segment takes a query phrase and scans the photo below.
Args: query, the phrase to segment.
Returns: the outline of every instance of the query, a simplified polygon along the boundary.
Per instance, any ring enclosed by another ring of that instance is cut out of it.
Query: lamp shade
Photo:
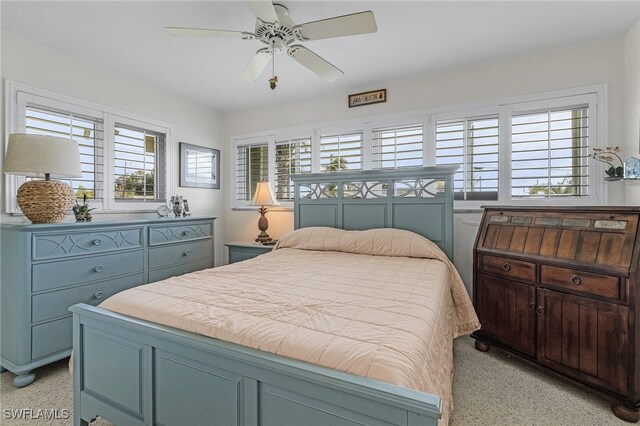
[[[47,174],[54,178],[69,178],[82,176],[78,143],[71,139],[49,136],[30,134],[10,134],[4,164],[4,173],[33,177],[43,177]]]
[[[250,205],[259,206],[276,206],[280,205],[273,193],[269,184],[267,181],[259,181],[256,186],[255,193]]]

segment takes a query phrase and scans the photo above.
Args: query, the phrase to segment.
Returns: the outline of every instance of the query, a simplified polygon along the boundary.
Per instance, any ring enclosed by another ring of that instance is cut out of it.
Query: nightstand
[[[262,245],[257,243],[245,242],[233,242],[224,244],[229,248],[229,264],[253,258],[262,254],[270,252],[273,249],[274,245]]]

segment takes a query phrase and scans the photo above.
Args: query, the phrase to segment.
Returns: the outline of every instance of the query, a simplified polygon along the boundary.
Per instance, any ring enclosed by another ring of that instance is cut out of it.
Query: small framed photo
[[[629,157],[624,163],[624,179],[640,179],[640,159],[633,157]]]
[[[220,151],[218,150],[189,144],[180,142],[180,187],[209,188],[216,189],[220,189]]]
[[[188,203],[189,202],[185,199],[183,199],[183,215],[184,217],[189,216],[191,215]]]

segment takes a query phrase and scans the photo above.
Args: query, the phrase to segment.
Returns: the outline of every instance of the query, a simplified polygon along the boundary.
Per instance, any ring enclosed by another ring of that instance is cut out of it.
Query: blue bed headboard
[[[350,230],[362,230],[376,228],[395,228],[409,230],[424,236],[436,243],[453,261],[453,175],[459,166],[439,166],[435,167],[411,168],[399,170],[373,170],[350,172],[300,174],[292,176],[295,188],[294,203],[294,229],[314,226],[324,226]]]

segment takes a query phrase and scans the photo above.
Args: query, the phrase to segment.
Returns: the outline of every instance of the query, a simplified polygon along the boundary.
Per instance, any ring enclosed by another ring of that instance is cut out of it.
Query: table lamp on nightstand
[[[273,193],[268,182],[264,181],[257,182],[255,193],[250,205],[255,206],[260,206],[259,212],[261,213],[258,223],[258,227],[261,232],[255,241],[263,244],[271,242],[272,240],[266,232],[268,228],[268,222],[265,215],[267,211],[266,206],[276,206],[280,205]]]
[[[32,223],[56,223],[62,221],[71,208],[75,199],[75,195],[70,185],[64,182],[54,181],[49,178],[69,178],[82,176],[78,142],[71,139],[33,134],[10,134],[8,140],[3,171],[5,173],[44,179],[45,180],[30,180],[21,185],[17,193],[17,203],[24,214]]]

